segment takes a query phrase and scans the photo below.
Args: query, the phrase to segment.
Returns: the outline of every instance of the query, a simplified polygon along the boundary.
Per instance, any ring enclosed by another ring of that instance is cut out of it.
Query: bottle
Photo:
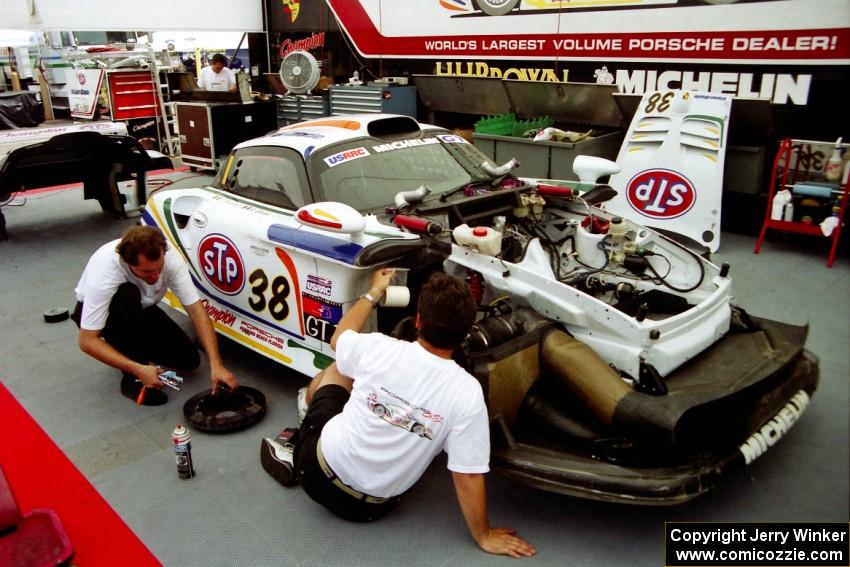
[[[174,448],[178,474],[179,478],[184,479],[192,478],[195,474],[191,453],[191,438],[187,429],[181,425],[177,425],[172,434],[172,441]]]
[[[501,246],[502,234],[493,228],[487,227],[469,227],[466,223],[456,227],[453,231],[453,235],[459,246],[466,246],[482,254],[490,256],[497,256],[501,250]]]
[[[622,217],[613,217],[610,222],[609,227],[609,233],[611,236],[611,247],[609,255],[609,261],[613,263],[621,264],[625,257],[624,251],[625,237],[628,230],[628,226]]]
[[[793,202],[788,202],[784,208],[783,220],[787,222],[792,222],[794,214],[794,207]]]
[[[784,188],[783,190],[777,191],[773,199],[770,218],[775,221],[783,220],[783,212],[786,205],[790,202],[792,197],[790,191]]]
[[[832,154],[827,163],[825,171],[825,176],[826,180],[832,182],[837,181],[841,178],[842,170],[842,166],[841,145],[842,139],[840,136],[835,143]]]

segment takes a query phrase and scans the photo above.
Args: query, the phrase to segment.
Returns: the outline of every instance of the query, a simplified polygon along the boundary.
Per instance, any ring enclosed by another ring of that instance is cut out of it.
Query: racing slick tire
[[[479,9],[486,14],[492,16],[499,16],[507,14],[511,11],[518,5],[520,0],[477,0],[476,3]]]

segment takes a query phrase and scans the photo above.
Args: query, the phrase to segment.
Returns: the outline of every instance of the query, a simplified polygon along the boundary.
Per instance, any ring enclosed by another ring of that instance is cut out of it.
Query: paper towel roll
[[[824,185],[813,183],[795,183],[793,187],[793,194],[800,196],[809,196],[821,198],[830,198],[832,194],[832,189],[838,187],[833,185]]]
[[[378,304],[384,307],[406,307],[410,300],[410,289],[404,286],[388,286],[385,293]]]

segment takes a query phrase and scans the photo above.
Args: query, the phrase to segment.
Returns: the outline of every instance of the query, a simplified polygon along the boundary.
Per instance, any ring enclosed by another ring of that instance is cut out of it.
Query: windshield
[[[336,145],[311,158],[312,175],[323,194],[322,200],[342,202],[360,210],[369,210],[393,204],[395,195],[400,192],[414,190],[425,184],[434,194],[444,193],[470,183],[490,179],[480,168],[481,162],[491,161],[473,146],[460,137],[445,131],[425,131],[420,138],[388,142],[364,139]]]

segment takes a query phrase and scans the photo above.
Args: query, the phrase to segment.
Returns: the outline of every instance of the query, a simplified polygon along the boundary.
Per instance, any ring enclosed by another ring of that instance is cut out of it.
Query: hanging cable
[[[690,292],[698,288],[703,283],[705,276],[705,270],[701,259],[692,251],[686,247],[681,247],[690,254],[695,259],[700,270],[700,276],[698,282],[692,286],[687,288],[679,288],[667,282],[666,279],[672,270],[672,265],[669,260],[663,254],[653,253],[652,255],[660,256],[666,261],[670,267],[667,273],[662,277],[655,269],[651,263],[647,262],[647,266],[658,279],[662,285],[674,291],[682,293]]]

